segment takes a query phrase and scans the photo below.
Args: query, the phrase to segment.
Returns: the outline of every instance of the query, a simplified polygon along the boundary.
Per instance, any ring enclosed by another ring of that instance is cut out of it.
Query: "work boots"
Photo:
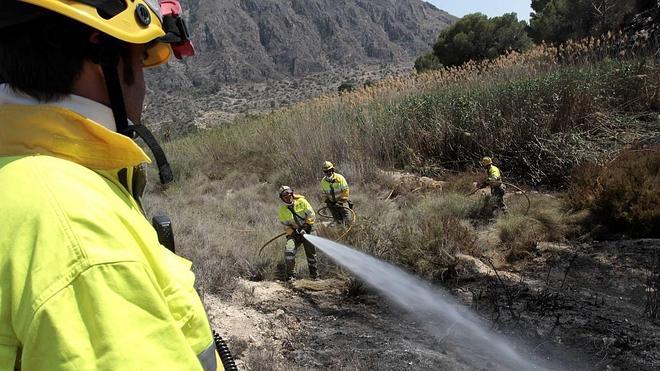
[[[311,280],[318,280],[319,278],[318,272],[316,267],[315,265],[313,266],[309,266],[309,276]]]

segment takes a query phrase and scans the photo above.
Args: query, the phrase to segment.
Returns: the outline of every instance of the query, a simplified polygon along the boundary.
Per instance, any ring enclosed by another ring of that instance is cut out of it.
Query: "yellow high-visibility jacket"
[[[335,173],[330,181],[324,176],[321,181],[321,186],[324,197],[326,202],[346,202],[349,198],[349,187],[345,178],[341,174]]]
[[[502,184],[501,173],[499,169],[499,168],[494,165],[490,165],[488,169],[487,170],[487,180],[483,183],[492,187],[498,187]]]
[[[214,347],[211,329],[202,303],[193,286],[194,280],[190,262],[175,255],[159,244],[156,233],[131,194],[133,167],[150,160],[132,140],[69,110],[53,106],[0,105],[0,370],[12,370],[18,357],[23,370],[208,370],[223,369]]]
[[[294,229],[305,223],[313,225],[315,221],[315,213],[310,203],[301,195],[295,194],[293,198],[293,205],[291,206],[284,204],[279,206],[278,211],[278,215],[280,222],[285,226],[287,235],[292,234]],[[292,208],[296,215],[293,214],[290,208]]]

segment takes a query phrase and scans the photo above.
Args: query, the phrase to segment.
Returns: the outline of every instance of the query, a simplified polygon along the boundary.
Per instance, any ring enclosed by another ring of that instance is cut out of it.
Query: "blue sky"
[[[519,19],[528,21],[530,12],[532,11],[530,5],[532,0],[426,0],[439,8],[448,12],[453,15],[460,17],[466,14],[478,12],[485,14],[491,17],[495,16],[499,16],[505,13],[516,12]]]

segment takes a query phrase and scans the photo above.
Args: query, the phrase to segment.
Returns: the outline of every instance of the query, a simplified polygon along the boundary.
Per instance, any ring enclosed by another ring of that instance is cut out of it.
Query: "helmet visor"
[[[172,50],[170,44],[166,43],[159,42],[155,42],[148,45],[145,52],[146,54],[144,58],[142,63],[144,67],[153,67],[158,66],[168,61],[172,54]]]

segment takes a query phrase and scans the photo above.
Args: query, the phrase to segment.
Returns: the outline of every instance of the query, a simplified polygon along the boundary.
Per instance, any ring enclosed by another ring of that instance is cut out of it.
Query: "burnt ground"
[[[473,293],[472,307],[491,319],[496,328],[535,345],[540,354],[555,354],[563,348],[591,369],[621,369],[660,370],[660,323],[658,298],[660,259],[660,240],[634,240],[624,241],[596,242],[575,247],[548,244],[537,252],[534,258],[514,268],[523,281],[514,282],[496,277],[461,283],[460,277],[454,284],[456,288],[467,289]],[[501,270],[513,269],[510,265]]]
[[[497,273],[475,274],[475,270],[457,270],[457,276],[441,284],[455,293],[460,300],[491,321],[494,331],[522,340],[539,356],[548,360],[558,369],[593,370],[625,369],[660,370],[660,320],[658,316],[658,261],[660,253],[660,240],[637,240],[632,241],[598,242],[578,246],[542,244],[534,256],[524,262],[495,264]],[[491,369],[495,367],[474,355],[456,348],[448,341],[439,342],[426,333],[421,326],[368,290],[341,280],[329,279],[318,281],[299,280],[293,287],[275,282],[242,282],[230,300],[211,296],[205,298],[214,325],[229,342],[241,368],[253,370],[339,369],[354,370],[384,370]]]
[[[287,354],[287,358],[297,365],[307,368],[333,369],[338,367],[363,370],[406,369],[429,370],[444,369],[474,369],[470,360],[465,358],[445,344],[441,344],[423,330],[413,321],[407,319],[405,315],[390,307],[375,295],[365,294],[359,298],[347,297],[346,290],[334,298],[333,302],[328,302],[325,294],[309,292],[309,288],[302,284],[293,290],[303,298],[307,305],[305,309],[300,308],[291,312],[302,319],[303,327],[310,329],[301,335]]]

